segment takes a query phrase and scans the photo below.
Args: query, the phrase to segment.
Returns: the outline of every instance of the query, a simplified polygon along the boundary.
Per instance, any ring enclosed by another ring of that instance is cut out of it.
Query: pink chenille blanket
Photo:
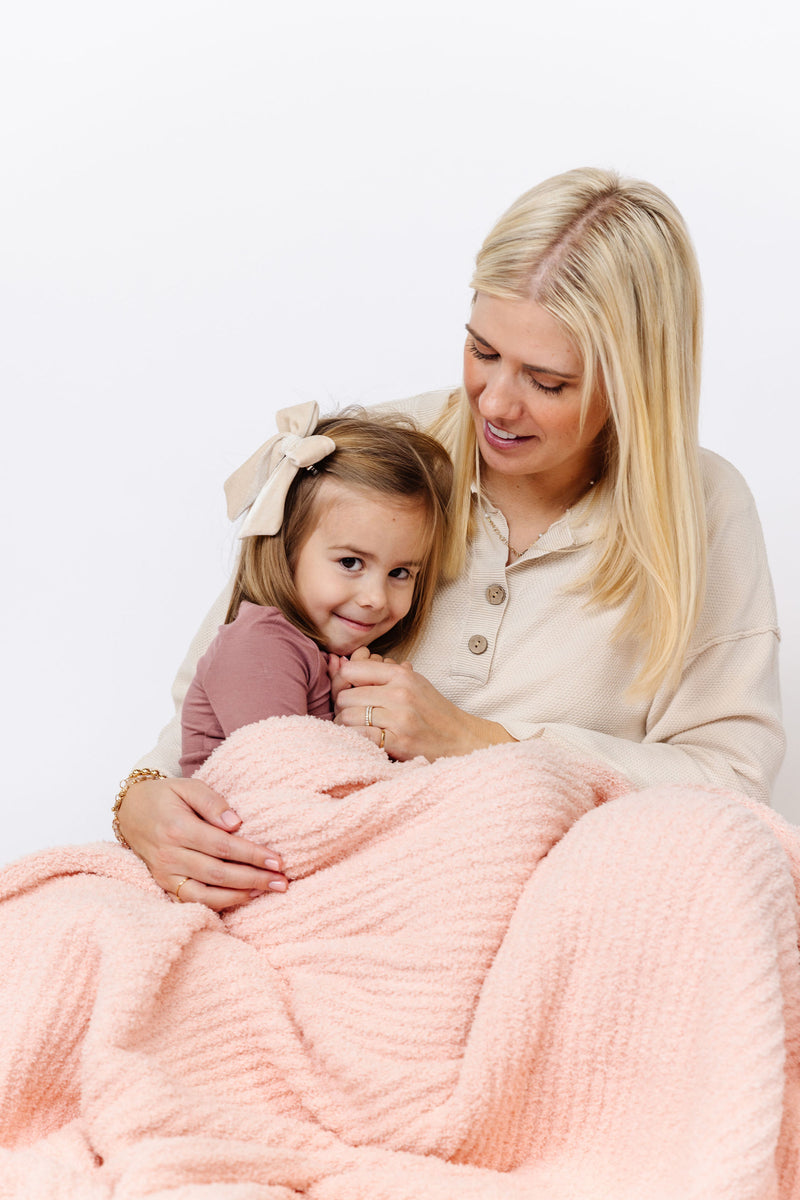
[[[286,895],[268,895],[220,917],[199,905],[170,903],[133,855],[112,844],[54,850],[21,861],[0,874],[2,969],[0,980],[0,1196],[38,1200],[291,1200],[787,1200],[800,1196],[800,969],[797,950],[800,830],[739,797],[713,790],[666,787],[634,793],[611,771],[537,742],[491,748],[459,759],[393,764],[370,741],[332,724],[293,716],[240,729],[201,771],[244,817],[244,832],[279,849],[292,882]]]

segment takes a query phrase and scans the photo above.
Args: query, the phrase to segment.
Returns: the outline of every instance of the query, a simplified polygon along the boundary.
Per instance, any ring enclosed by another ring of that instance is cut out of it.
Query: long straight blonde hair
[[[617,635],[635,635],[641,647],[641,667],[634,690],[644,694],[677,682],[704,598],[707,542],[698,446],[698,415],[702,334],[702,293],[696,256],[682,217],[670,200],[655,186],[599,169],[580,169],[551,178],[520,197],[499,220],[479,250],[471,287],[495,298],[534,300],[559,321],[583,358],[583,413],[598,385],[603,389],[609,408],[602,487],[609,498],[596,563],[578,586],[589,588],[590,603],[623,607]],[[448,447],[455,469],[451,517],[454,532],[448,574],[461,567],[472,527],[470,489],[475,477],[476,447],[474,427],[463,388],[456,391],[431,431]]]

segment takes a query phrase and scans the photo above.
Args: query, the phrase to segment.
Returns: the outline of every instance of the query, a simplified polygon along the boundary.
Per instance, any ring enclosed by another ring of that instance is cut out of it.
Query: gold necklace
[[[491,527],[500,540],[504,543],[513,559],[517,559],[524,555],[531,547],[533,543],[523,550],[517,550],[511,545],[509,540],[505,537],[496,525],[484,508],[483,514]]]
[[[518,550],[513,547],[508,539],[503,534],[494,522],[488,512],[483,508],[483,514],[491,528],[506,547],[514,560],[519,559],[528,552],[531,548],[543,535],[542,533],[538,534],[535,540],[522,550]],[[578,499],[582,499],[595,484],[596,480],[590,480],[586,489]],[[570,507],[565,507],[562,512],[562,516],[567,514],[570,510]]]

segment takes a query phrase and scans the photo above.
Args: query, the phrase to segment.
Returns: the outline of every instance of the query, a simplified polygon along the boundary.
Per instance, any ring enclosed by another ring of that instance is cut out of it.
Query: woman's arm
[[[501,724],[469,714],[444,698],[430,682],[414,670],[410,663],[343,660],[339,669],[340,687],[335,686],[337,722],[361,730],[379,744],[381,730],[385,730],[384,748],[394,759],[405,760],[421,755],[432,761],[440,757],[468,754],[473,750],[516,740]],[[366,727],[365,718],[367,705],[372,705],[371,730]]]
[[[785,748],[777,685],[777,637],[773,630],[759,630],[705,646],[689,663],[677,689],[660,693],[651,705],[648,726],[641,742],[564,722],[509,721],[517,738],[502,725],[471,716],[444,699],[428,681],[411,669],[410,664],[343,663],[339,673],[347,686],[337,694],[337,721],[358,729],[378,742],[380,728],[386,728],[385,748],[394,758],[407,759],[421,754],[431,760],[446,755],[460,755],[498,742],[538,738],[559,743],[585,757],[604,760],[639,788],[665,783],[692,783],[731,788],[766,803]],[[364,728],[365,705],[372,705],[372,730]]]
[[[172,686],[175,714],[161,734],[155,748],[140,759],[136,766],[159,769],[170,778],[138,782],[129,788],[118,814],[120,831],[133,851],[143,860],[158,884],[172,894],[183,877],[191,880],[181,888],[181,900],[199,901],[216,910],[244,903],[267,890],[285,890],[286,881],[278,853],[234,834],[242,823],[224,799],[199,780],[178,778],[181,738],[180,709],[200,657],[206,652],[224,619],[230,593],[230,584],[211,608],[191,644]]]
[[[616,613],[585,604],[585,595],[573,586],[590,564],[575,537],[565,553],[546,551],[535,561],[504,571],[494,557],[492,539],[476,539],[471,572],[444,587],[419,652],[421,671],[460,706],[485,718],[478,726],[435,693],[424,679],[409,671],[404,679],[361,663],[343,667],[346,683],[362,685],[339,696],[340,722],[363,726],[365,704],[372,704],[375,724],[395,725],[401,738],[396,749],[404,758],[419,753],[432,758],[497,741],[495,719],[509,738],[554,740],[586,757],[605,760],[638,788],[663,783],[690,783],[726,787],[767,802],[784,752],[777,665],[779,636],[767,556],[753,499],[738,471],[715,455],[703,454],[708,507],[709,553],[706,602],[679,682],[649,698],[629,694],[638,663],[635,643],[615,640]],[[500,581],[509,592],[509,610],[485,600],[485,586]],[[465,634],[485,634],[483,653],[469,653]],[[386,746],[396,752],[387,733]]]
[[[659,783],[693,783],[728,788],[767,804],[786,749],[778,685],[778,638],[775,630],[767,629],[708,645],[689,661],[679,686],[673,693],[661,692],[653,702],[644,739],[639,743],[560,723],[544,723],[538,736],[561,743],[587,755],[609,761],[639,789]]]
[[[129,788],[118,814],[120,830],[129,845],[146,864],[156,882],[166,891],[173,894],[182,879],[190,880],[181,889],[180,901],[198,901],[217,911],[244,903],[266,891],[285,891],[287,883],[279,853],[234,835],[242,822],[226,801],[199,779],[176,779],[141,780]]]

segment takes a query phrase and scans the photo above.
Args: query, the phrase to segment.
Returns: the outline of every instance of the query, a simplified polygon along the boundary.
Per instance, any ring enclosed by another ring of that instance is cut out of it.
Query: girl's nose
[[[384,582],[377,578],[362,579],[362,585],[358,593],[357,601],[361,607],[378,610],[384,607],[386,602],[386,587]]]

